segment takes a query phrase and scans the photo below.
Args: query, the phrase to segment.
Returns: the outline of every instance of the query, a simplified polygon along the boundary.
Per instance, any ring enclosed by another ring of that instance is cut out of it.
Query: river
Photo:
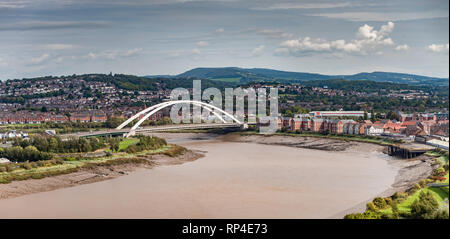
[[[388,164],[388,156],[379,151],[379,146],[362,144],[342,152],[335,152],[251,143],[235,143],[214,139],[210,140],[175,140],[189,149],[202,150],[206,156],[190,163],[137,170],[128,175],[109,180],[46,192],[32,194],[0,201],[0,218],[330,218],[349,208],[368,200],[388,189],[397,175],[399,168]]]

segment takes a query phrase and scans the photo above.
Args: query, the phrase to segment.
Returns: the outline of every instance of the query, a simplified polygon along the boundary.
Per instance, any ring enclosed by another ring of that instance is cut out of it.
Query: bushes
[[[163,154],[167,155],[171,157],[175,157],[183,154],[186,150],[186,148],[176,145],[171,145],[173,146],[169,149],[163,152]]]
[[[127,153],[135,153],[140,152],[146,150],[155,150],[167,145],[167,143],[164,139],[156,137],[144,136],[139,136],[139,141],[138,143],[134,145],[130,145],[126,150]]]
[[[427,191],[425,192],[421,192],[419,196],[419,199],[416,199],[411,206],[411,215],[413,218],[420,219],[432,219],[439,206],[438,202],[434,197],[431,192]]]
[[[380,197],[376,197],[373,201],[373,203],[378,209],[382,209],[386,208],[387,205],[385,200],[384,199]]]
[[[32,146],[25,146],[27,147],[23,148],[20,146],[16,146],[8,148],[7,148],[2,152],[0,156],[3,157],[8,158],[10,161],[15,162],[35,161],[44,160],[48,160],[52,158],[52,155],[45,152],[40,152],[36,147]]]

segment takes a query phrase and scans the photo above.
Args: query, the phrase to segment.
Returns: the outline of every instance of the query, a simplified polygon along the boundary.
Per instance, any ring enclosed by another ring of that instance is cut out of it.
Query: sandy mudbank
[[[229,134],[222,138],[226,141],[237,142],[246,142],[263,144],[288,146],[292,147],[312,149],[332,151],[344,151],[352,147],[360,145],[360,143],[356,142],[325,138],[309,137],[284,136],[278,135],[245,135]]]
[[[140,164],[132,163],[108,166],[97,166],[91,169],[85,168],[80,169],[78,172],[39,179],[32,179],[21,181],[14,181],[8,184],[0,184],[0,199],[6,199],[41,192],[50,191],[58,189],[107,180],[122,176],[139,169],[149,169],[164,165],[175,165],[193,161],[203,156],[202,152],[188,150],[182,155],[175,157],[171,157],[161,154],[151,156],[147,158],[148,162]]]

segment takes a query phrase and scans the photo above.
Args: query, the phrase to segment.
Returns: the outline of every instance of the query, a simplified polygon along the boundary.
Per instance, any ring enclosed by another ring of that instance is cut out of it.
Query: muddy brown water
[[[143,169],[115,179],[3,200],[0,200],[0,218],[328,218],[372,198],[389,188],[394,181],[399,168],[388,163],[388,156],[380,152],[379,146],[362,144],[342,152],[334,152],[250,143],[225,142],[218,140],[183,140],[179,143],[189,148],[205,151],[205,157],[180,165],[158,167],[151,169]]]

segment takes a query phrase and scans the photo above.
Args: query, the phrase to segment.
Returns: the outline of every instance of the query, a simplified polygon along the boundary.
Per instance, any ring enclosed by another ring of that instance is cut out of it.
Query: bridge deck
[[[237,128],[242,126],[236,123],[212,123],[210,124],[181,124],[173,125],[155,126],[139,128],[135,130],[136,133],[143,132],[152,132],[165,131],[185,129],[201,129],[224,128]],[[130,132],[130,128],[125,128],[120,130],[114,129],[104,130],[88,132],[83,132],[68,134],[60,135],[64,138],[75,137],[83,137],[106,136],[126,135]]]

